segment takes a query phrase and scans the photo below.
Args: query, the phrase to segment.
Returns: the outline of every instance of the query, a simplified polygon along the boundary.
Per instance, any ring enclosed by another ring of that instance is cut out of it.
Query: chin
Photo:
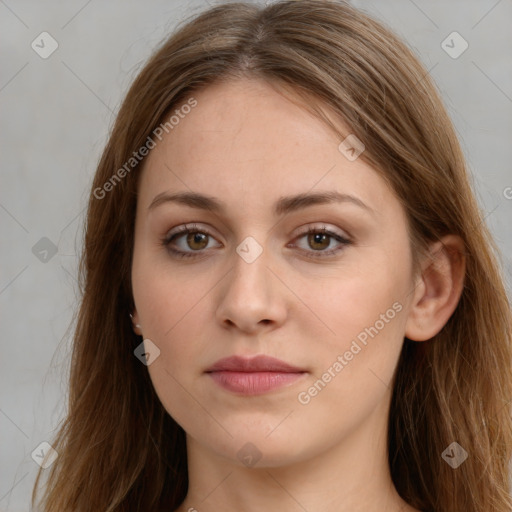
[[[267,430],[263,433],[254,429],[243,428],[238,432],[230,430],[234,438],[225,439],[223,443],[217,443],[211,439],[209,445],[218,454],[243,467],[252,468],[273,468],[286,466],[303,461],[314,455],[315,451],[314,446],[303,446],[303,442],[310,437],[302,433],[297,433],[297,436],[291,436],[289,431],[283,435],[276,435],[276,430],[269,435]]]

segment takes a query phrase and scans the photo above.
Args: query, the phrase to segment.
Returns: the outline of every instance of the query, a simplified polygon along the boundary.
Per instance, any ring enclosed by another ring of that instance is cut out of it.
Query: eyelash
[[[185,234],[194,233],[199,233],[208,235],[210,237],[214,238],[213,235],[206,230],[192,223],[190,227],[187,225],[181,226],[176,232],[161,239],[161,245],[163,246],[177,258],[192,258],[201,256],[204,250],[198,251],[182,251],[171,248],[170,245],[174,240]],[[296,238],[300,238],[310,234],[326,234],[342,244],[341,247],[324,251],[313,251],[301,250],[313,254],[307,257],[316,258],[326,258],[342,250],[346,246],[351,245],[353,242],[349,239],[341,236],[328,229],[324,225],[320,228],[307,227],[309,228],[298,234]]]

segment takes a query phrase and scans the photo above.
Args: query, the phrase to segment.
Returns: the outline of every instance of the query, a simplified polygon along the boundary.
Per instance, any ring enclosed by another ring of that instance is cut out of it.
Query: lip
[[[293,366],[281,360],[269,356],[261,355],[249,358],[245,358],[240,356],[230,356],[219,360],[206,370],[206,372],[224,371],[243,372],[269,372],[292,373],[301,373],[306,371],[305,369]]]
[[[263,355],[250,358],[245,358],[238,356],[233,356],[221,359],[205,371],[216,384],[227,390],[238,394],[247,395],[262,394],[280,388],[291,385],[306,375],[306,370],[289,364],[278,359]]]

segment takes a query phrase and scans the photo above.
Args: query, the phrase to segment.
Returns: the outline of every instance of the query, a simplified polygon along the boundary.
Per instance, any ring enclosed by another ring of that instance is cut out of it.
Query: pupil
[[[328,235],[321,233],[317,233],[312,235],[313,237],[313,245],[316,244],[322,244],[322,242],[325,242],[328,236]]]
[[[189,234],[189,242],[192,244],[198,244],[201,246],[198,248],[203,248],[205,239],[206,240],[207,235],[199,233],[195,232],[197,233],[193,233]]]

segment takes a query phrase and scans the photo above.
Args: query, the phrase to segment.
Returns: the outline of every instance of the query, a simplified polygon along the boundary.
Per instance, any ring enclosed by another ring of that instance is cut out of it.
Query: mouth
[[[271,357],[261,355],[251,358],[246,358],[235,356],[221,359],[205,371],[215,383],[225,390],[242,395],[256,395],[264,393],[294,384],[308,373],[305,369],[293,366],[285,362]]]

